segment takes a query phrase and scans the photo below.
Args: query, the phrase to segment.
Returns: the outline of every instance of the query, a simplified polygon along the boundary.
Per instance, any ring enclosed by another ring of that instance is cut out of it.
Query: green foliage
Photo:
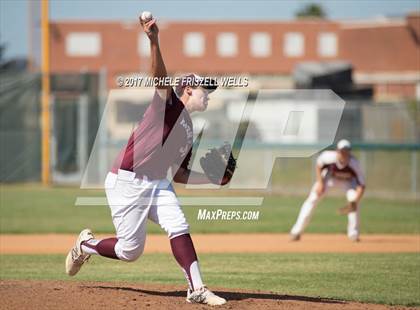
[[[306,4],[306,5],[296,12],[296,17],[301,18],[307,17],[311,17],[326,18],[326,13],[322,6],[320,4],[310,3],[311,4]]]

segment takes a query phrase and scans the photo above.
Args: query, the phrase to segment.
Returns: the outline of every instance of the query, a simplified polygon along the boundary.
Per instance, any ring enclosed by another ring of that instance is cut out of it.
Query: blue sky
[[[196,0],[174,1],[104,0],[50,0],[50,16],[52,20],[136,20],[138,14],[144,10],[150,10],[158,19],[171,20],[227,20],[231,21],[238,20],[244,21],[287,20],[293,19],[295,13],[299,8],[308,3],[317,3],[322,5],[326,11],[330,19],[341,20],[373,18],[383,16],[402,17],[411,11],[420,11],[420,0],[320,0],[316,1],[294,0],[212,1]],[[30,0],[0,0],[0,43],[6,43],[6,57],[26,56],[28,51],[28,9]],[[34,4],[40,0],[34,0]]]

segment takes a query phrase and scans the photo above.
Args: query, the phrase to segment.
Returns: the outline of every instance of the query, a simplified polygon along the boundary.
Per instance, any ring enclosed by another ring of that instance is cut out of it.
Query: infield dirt
[[[420,252],[420,235],[362,235],[362,241],[356,243],[349,241],[345,235],[331,234],[305,234],[300,242],[290,242],[288,234],[191,234],[198,253],[324,253],[383,253]],[[55,234],[42,234],[38,235],[0,235],[0,254],[60,254],[67,253],[77,237],[77,233],[73,235]],[[149,234],[146,241],[145,253],[171,253],[170,245],[167,236]],[[104,235],[96,235],[98,239],[110,236]]]
[[[60,281],[31,281],[1,280],[0,285],[0,295],[2,302],[2,309],[55,309],[88,309],[92,310],[101,309],[123,310],[136,309],[209,309],[209,306],[188,304],[185,300],[186,293],[184,289],[179,286],[148,284],[117,283]],[[322,298],[283,295],[267,292],[219,289],[214,289],[216,293],[230,301],[219,309],[279,309],[292,310],[299,309],[330,310],[341,309],[356,310],[367,309],[371,310],[392,309],[411,309],[404,307],[394,307],[382,305],[358,303]]]

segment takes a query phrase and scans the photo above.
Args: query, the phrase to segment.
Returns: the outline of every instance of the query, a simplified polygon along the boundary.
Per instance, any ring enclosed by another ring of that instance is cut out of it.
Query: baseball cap
[[[351,149],[351,144],[348,140],[344,139],[340,140],[337,144],[337,149],[340,150],[347,149]]]
[[[196,87],[201,87],[205,89],[210,93],[214,91],[218,86],[217,82],[215,79],[208,77],[203,77],[193,73],[192,73],[185,75],[181,76],[178,84],[176,87],[177,92],[180,92],[182,88],[187,87],[185,86]]]

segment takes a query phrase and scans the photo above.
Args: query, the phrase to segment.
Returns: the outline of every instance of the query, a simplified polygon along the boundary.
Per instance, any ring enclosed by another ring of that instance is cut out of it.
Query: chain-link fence
[[[97,74],[52,75],[51,112],[52,118],[51,123],[51,153],[53,182],[71,182],[75,184],[79,182],[98,128],[99,107],[98,94],[98,79]],[[40,114],[41,79],[39,74],[17,73],[7,71],[0,74],[0,182],[18,182],[39,181],[41,172],[41,131]]]
[[[360,162],[366,178],[367,189],[366,196],[376,197],[406,199],[419,199],[420,187],[420,175],[417,170],[420,164],[420,146],[410,145],[380,145],[356,144],[353,152],[355,156]],[[315,165],[317,154],[309,158],[282,158],[277,160],[273,170],[270,190],[274,193],[283,193],[304,194],[308,193],[312,185],[315,181]]]
[[[39,119],[40,115],[40,76],[36,74],[9,73],[7,74],[0,74],[0,182],[6,182],[29,181],[38,181],[40,177],[41,135]]]
[[[80,185],[89,156],[96,156],[93,161],[96,171],[97,183],[102,184],[101,177],[109,167],[119,149],[124,145],[133,126],[133,122],[140,117],[153,91],[149,89],[145,96],[139,98],[132,89],[129,95],[120,90],[115,97],[115,107],[111,110],[115,117],[103,117],[102,113],[110,95],[101,86],[101,82],[106,80],[105,76],[86,74],[58,75],[52,76],[51,110],[53,115],[51,152],[53,182]],[[418,112],[413,113],[407,107],[406,103],[375,104],[371,102],[347,102],[341,118],[336,138],[350,138],[355,146],[355,154],[360,161],[367,178],[367,195],[384,197],[417,198],[420,191],[420,177],[418,171],[420,155]],[[40,177],[41,148],[40,133],[40,76],[35,74],[14,74],[9,72],[0,74],[0,113],[0,182],[16,182],[39,181]],[[298,194],[306,194],[314,180],[314,164],[317,154],[304,158],[279,158],[275,161],[268,190],[274,193]],[[194,124],[208,122],[220,131],[224,124],[230,124],[228,106],[236,103],[231,96],[218,102],[212,99],[211,103],[216,106],[206,116],[198,115],[193,117]],[[258,131],[258,126],[251,124],[252,138],[259,142],[259,156],[269,157],[276,147],[284,148],[284,145],[264,145],[264,141],[258,141],[265,134]],[[96,154],[90,154],[96,140],[99,148]],[[102,132],[98,131],[102,119]],[[273,165],[269,160],[266,165]],[[264,171],[271,171],[269,166]]]

